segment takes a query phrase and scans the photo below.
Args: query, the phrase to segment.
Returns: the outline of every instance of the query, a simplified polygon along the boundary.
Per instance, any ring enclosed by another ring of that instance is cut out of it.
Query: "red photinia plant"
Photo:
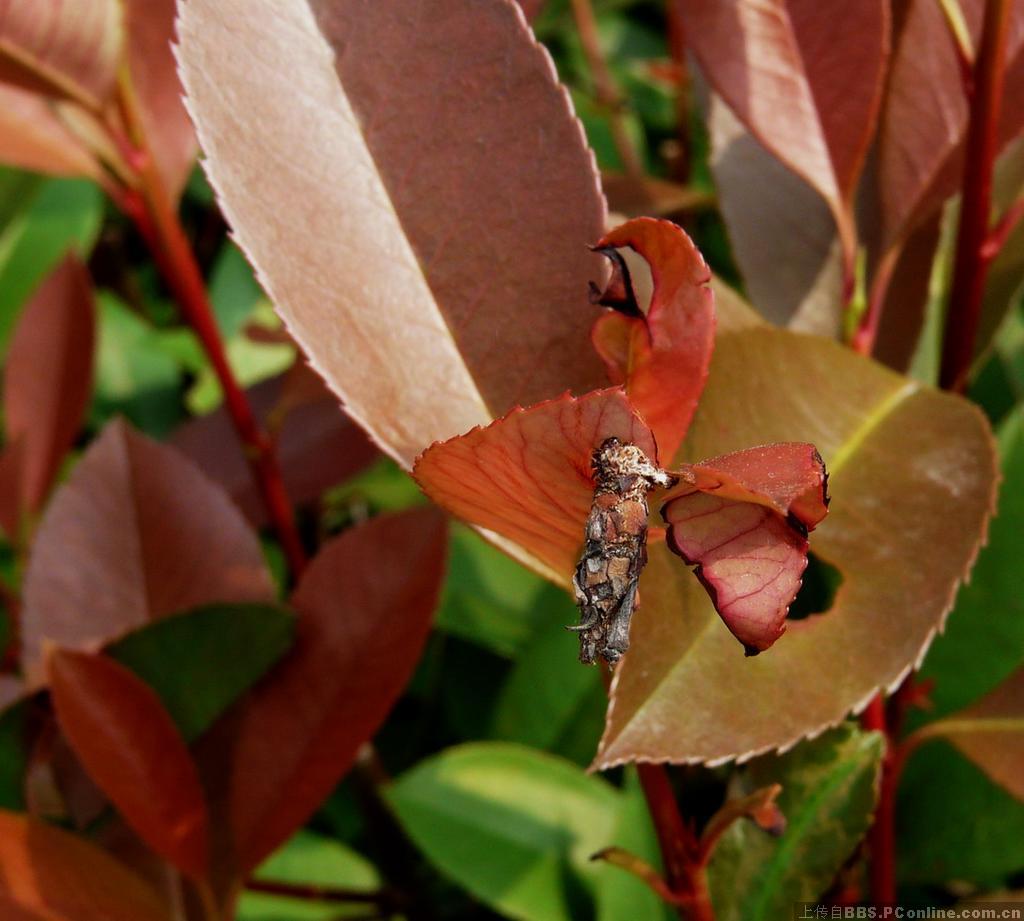
[[[430,447],[416,462],[413,475],[436,503],[470,522],[510,538],[567,581],[578,552],[595,485],[590,457],[609,438],[636,445],[656,464],[660,445],[669,459],[686,434],[710,366],[715,322],[708,268],[686,233],[670,222],[636,218],[605,236],[596,248],[611,252],[616,271],[600,300],[614,308],[595,323],[594,341],[619,388],[593,392],[577,398],[568,395],[512,412],[492,424]],[[807,563],[807,534],[826,516],[827,500],[825,465],[812,444],[774,444],[671,469],[678,482],[655,498],[668,530],[654,532],[694,569],[726,624],[750,654],[769,648],[785,630],[785,619]],[[639,308],[625,262],[614,251],[621,246],[631,248],[650,264],[655,286],[647,314]]]

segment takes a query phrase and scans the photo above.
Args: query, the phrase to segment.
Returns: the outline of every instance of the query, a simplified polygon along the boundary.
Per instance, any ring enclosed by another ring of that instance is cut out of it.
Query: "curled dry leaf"
[[[849,265],[857,243],[852,210],[853,196],[878,113],[889,38],[888,5],[882,0],[869,0],[848,6],[840,17],[827,5],[805,0],[676,0],[689,44],[710,84],[760,142],[822,195],[833,212]],[[849,78],[851,72],[859,75],[854,85]]]
[[[665,465],[672,460],[689,426],[707,377],[714,343],[715,323],[713,294],[708,286],[711,271],[685,231],[668,221],[640,218],[627,222],[603,237],[594,248],[609,254],[615,268],[609,287],[599,297],[599,301],[616,310],[605,314],[594,324],[593,341],[615,383],[623,382],[630,402],[653,431]],[[654,287],[649,309],[645,315],[638,306],[625,262],[613,252],[616,248],[629,247],[646,260],[651,268]]]
[[[446,531],[443,516],[428,508],[374,518],[369,523],[350,529],[324,547],[308,567],[291,600],[298,613],[295,644],[282,661],[214,728],[203,744],[203,762],[227,816],[224,820],[233,840],[233,871],[246,874],[304,823],[350,767],[360,746],[371,738],[409,678],[427,636],[443,577]]]
[[[154,619],[210,602],[272,602],[276,596],[257,538],[227,496],[178,453],[133,431],[126,423],[116,420],[94,441],[67,481],[55,494],[37,531],[24,583],[23,633],[23,662],[28,680],[37,684],[42,678],[41,652],[46,639],[71,648],[94,649]]]
[[[417,460],[413,476],[436,503],[470,522],[511,539],[551,569],[554,577],[564,583],[576,564],[595,491],[593,450],[612,438],[638,446],[651,460],[657,461],[652,435],[620,390],[606,390],[575,398],[568,396],[514,412],[488,426],[431,447]],[[703,569],[702,580],[730,628],[750,649],[766,649],[778,636],[806,564],[807,532],[824,517],[824,471],[812,445],[773,445],[678,470],[684,483],[664,495],[671,542],[683,558]],[[647,598],[647,580],[640,581],[640,597]],[[705,502],[713,504],[719,513],[709,517]],[[719,510],[724,501],[732,511]]]
[[[80,0],[72,4],[59,0],[36,0],[30,3],[7,3],[0,12],[0,80],[47,95],[75,100],[94,110],[100,109],[113,89],[122,42],[122,20],[120,4],[115,0]]]
[[[947,739],[976,764],[993,780],[1019,799],[1024,800],[1024,669],[1021,669],[975,704],[944,719],[928,724],[909,737],[907,743],[915,745],[929,738],[942,737]]]
[[[315,0],[192,0],[181,7],[179,62],[210,176],[233,230],[290,330],[346,407],[388,453],[408,467],[424,446],[490,420],[514,404],[535,402],[571,388],[588,389],[600,381],[600,363],[582,346],[593,314],[586,304],[586,284],[602,267],[585,247],[602,233],[605,215],[594,162],[548,54],[536,42],[518,6],[505,0],[383,0],[373,3]]]
[[[643,604],[634,622],[632,651],[616,674],[607,724],[596,762],[601,768],[629,761],[717,761],[789,745],[838,721],[867,702],[880,687],[892,687],[922,657],[933,634],[940,627],[984,537],[996,485],[995,451],[988,425],[976,408],[961,398],[919,386],[831,342],[752,324],[749,311],[736,309],[733,299],[718,297],[720,328],[711,374],[685,448],[688,455],[698,457],[734,452],[751,443],[801,441],[815,444],[828,465],[831,513],[815,533],[814,552],[839,570],[843,580],[830,611],[789,625],[786,639],[766,655],[741,661],[703,592],[679,568],[663,546],[652,546]]]
[[[0,811],[0,905],[8,901],[30,918],[37,916],[50,921],[170,921],[170,916],[155,892],[142,880],[102,850],[78,837],[27,816]]]
[[[88,774],[116,806],[125,820],[153,850],[192,878],[202,878],[208,869],[208,822],[205,801],[197,770],[182,737],[154,691],[128,669],[104,655],[52,649],[46,658],[48,681],[59,724]]]
[[[668,547],[696,568],[695,573],[707,590],[719,614],[750,656],[769,647],[785,632],[788,609],[800,587],[807,560],[808,545],[807,534],[828,514],[827,477],[820,455],[808,444],[779,444],[741,451],[693,466],[694,483],[672,490],[661,511],[668,526]]]
[[[3,378],[3,408],[8,441],[19,443],[21,507],[29,513],[37,511],[50,490],[62,459],[75,440],[91,393],[95,311],[91,282],[86,268],[70,253],[42,283],[23,311],[13,335]]]

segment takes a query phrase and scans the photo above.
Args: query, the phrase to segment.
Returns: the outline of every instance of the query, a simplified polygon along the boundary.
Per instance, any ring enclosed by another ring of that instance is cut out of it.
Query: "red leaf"
[[[124,666],[102,655],[56,649],[47,658],[48,679],[58,720],[87,772],[120,811],[126,821],[152,849],[191,877],[200,878],[206,873],[208,860],[208,818],[198,773],[182,737],[154,691]]]
[[[193,166],[197,148],[194,130],[183,103],[183,89],[180,83],[171,45],[173,37],[176,5],[174,0],[127,0],[124,5],[127,60],[146,138],[167,191],[173,200],[177,200]]]
[[[23,311],[13,336],[4,375],[4,411],[8,441],[19,442],[22,456],[21,477],[21,499],[24,511],[35,512],[49,491],[63,457],[76,438],[91,391],[95,320],[95,312],[91,284],[87,271],[74,255],[69,254],[43,282]]]
[[[267,424],[276,427],[275,442],[288,496],[299,505],[315,500],[328,488],[354,475],[381,456],[364,433],[347,415],[318,375],[301,361],[287,372],[250,388],[247,394],[255,412]],[[210,477],[223,487],[252,523],[258,526],[267,524],[266,507],[235,435],[233,425],[226,410],[222,408],[213,413],[190,421],[175,432],[171,442],[195,462]]]
[[[612,312],[596,321],[593,342],[606,364],[613,382],[624,381],[629,400],[653,431],[661,453],[667,464],[674,456],[688,428],[708,375],[715,334],[714,299],[709,286],[710,270],[687,234],[671,222],[646,218],[632,220],[609,233],[597,245],[598,249],[630,247],[649,263],[655,285],[647,315],[631,316]],[[633,296],[629,281],[617,272],[603,298]]]
[[[821,193],[833,211],[849,259],[856,244],[852,210],[853,195],[878,112],[889,37],[888,5],[882,0],[845,5],[840,16],[830,5],[804,0],[677,0],[689,43],[710,83],[761,143]]]
[[[941,4],[926,0],[910,0],[893,51],[884,110],[879,131],[879,197],[883,248],[897,246],[955,192],[962,177],[968,106],[962,65]],[[999,138],[1001,146],[1019,134],[1024,122],[1024,5],[1013,2],[1006,54],[1005,94],[1001,111]],[[964,17],[977,47],[984,0],[961,0]]]
[[[601,381],[600,363],[584,343],[593,317],[586,304],[586,282],[604,268],[585,246],[604,231],[606,214],[592,155],[548,54],[536,41],[517,6],[508,0],[412,0],[401,3],[289,0],[193,0],[181,5],[179,61],[211,177],[236,235],[293,335],[352,415],[390,455],[407,467],[425,446],[487,421],[516,404],[530,404],[571,389],[586,390]],[[303,105],[296,105],[296,86],[303,87]]]
[[[414,476],[428,496],[448,511],[472,523],[510,538],[548,567],[558,579],[567,582],[575,566],[593,496],[591,456],[595,448],[612,435],[637,445],[654,460],[657,451],[651,434],[620,390],[605,390],[577,398],[567,395],[526,409],[518,408],[487,426],[430,447],[415,463]]]
[[[34,914],[51,921],[169,921],[169,915],[152,889],[138,877],[100,849],[79,838],[26,816],[0,811],[0,898],[15,905],[30,917]]]
[[[228,498],[177,452],[141,436],[121,421],[112,422],[90,447],[68,481],[57,491],[38,529],[25,579],[23,619],[24,634],[23,661],[29,681],[41,680],[41,652],[44,639],[65,647],[94,649],[136,627],[175,612],[212,602],[274,601],[275,594],[257,538]]]
[[[31,91],[8,85],[0,85],[0,162],[39,172],[61,175],[79,175],[97,179],[104,174],[98,162],[82,141],[73,134],[61,120],[60,112],[63,105],[44,98]]]
[[[826,474],[820,457],[810,444],[780,444],[756,448],[716,458],[690,468],[696,483],[672,489],[662,511],[669,528],[666,538],[671,549],[692,566],[730,631],[745,645],[748,656],[771,646],[784,632],[787,611],[800,586],[807,561],[807,532],[815,527],[827,513]]]
[[[227,822],[233,834],[235,871],[247,873],[303,824],[350,767],[360,746],[373,736],[411,674],[428,633],[443,575],[446,539],[445,522],[435,509],[421,509],[380,517],[348,531],[325,546],[309,566],[291,600],[299,615],[295,643],[291,652],[214,731],[207,749],[227,804]]]

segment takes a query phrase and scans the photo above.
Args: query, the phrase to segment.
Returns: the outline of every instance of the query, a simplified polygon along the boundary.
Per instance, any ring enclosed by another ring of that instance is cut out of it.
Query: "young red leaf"
[[[12,904],[30,918],[38,916],[49,921],[170,921],[170,915],[150,886],[104,851],[80,838],[27,816],[0,811],[0,899]]]
[[[193,0],[181,6],[179,60],[209,173],[238,240],[295,337],[351,414],[389,454],[408,467],[425,446],[489,421],[509,408],[600,384],[600,363],[584,343],[591,321],[585,286],[603,267],[585,248],[604,231],[605,210],[592,155],[547,53],[536,41],[517,6],[507,0],[444,0],[364,3],[311,0]],[[296,86],[302,86],[303,105],[296,106]]]
[[[13,86],[0,84],[0,162],[25,169],[56,175],[78,175],[99,179],[103,172],[94,156],[60,119],[61,103],[55,103],[31,91]]]
[[[68,5],[60,0],[36,0],[36,2],[5,5],[0,21],[0,80],[50,96],[73,99],[92,109],[99,110],[113,89],[122,43],[121,9],[116,0],[86,0]]]
[[[183,103],[183,94],[172,49],[176,5],[175,0],[128,0],[124,3],[125,35],[125,54],[144,132],[166,190],[172,199],[177,200],[193,167],[197,148],[195,133]]]
[[[21,456],[21,503],[24,511],[37,511],[50,489],[61,462],[77,435],[91,391],[95,324],[95,310],[90,277],[78,258],[70,253],[42,283],[23,311],[13,335],[4,374],[4,412],[8,442],[18,443]]]
[[[886,250],[898,245],[956,191],[961,179],[968,114],[968,101],[961,59],[941,4],[924,0],[910,0],[896,36],[878,139],[879,160],[878,183],[882,246]],[[999,130],[1000,146],[1019,134],[1024,122],[1024,6],[1013,3],[1007,38],[1005,88]],[[985,0],[959,0],[976,48]]]
[[[558,579],[567,582],[577,560],[594,491],[591,462],[594,449],[610,436],[639,446],[653,461],[657,456],[653,437],[620,390],[595,391],[577,399],[568,395],[525,409],[517,408],[492,424],[430,447],[417,460],[412,473],[427,495],[448,511],[472,523],[510,538],[549,568]]]
[[[233,838],[235,870],[246,874],[302,825],[350,767],[360,746],[372,737],[410,676],[428,633],[443,575],[446,539],[445,521],[437,511],[427,508],[378,517],[346,532],[325,546],[311,563],[291,599],[299,615],[293,649],[214,731],[204,748],[226,802],[227,822]]]
[[[878,113],[889,40],[889,10],[884,0],[871,0],[845,6],[840,16],[827,4],[801,0],[676,0],[685,27],[686,37],[710,83],[760,142],[816,189],[829,202],[851,267],[856,239],[852,209],[853,195]]]
[[[125,667],[103,655],[55,649],[47,656],[47,673],[54,706],[61,727],[89,775],[117,807],[127,823],[156,852],[192,878],[203,878],[208,868],[208,821],[204,796],[197,771],[183,739],[154,691]]]
[[[318,375],[301,361],[287,372],[258,384],[246,391],[253,409],[266,425],[275,429],[275,442],[287,493],[293,503],[302,504],[315,500],[327,489],[355,475],[381,456],[367,436],[347,415]],[[267,523],[267,510],[236,437],[230,416],[223,407],[212,413],[189,421],[173,434],[172,443],[198,465],[204,473],[222,486],[254,525],[261,526]]]
[[[66,484],[57,491],[39,527],[25,577],[23,619],[23,660],[27,676],[36,683],[41,679],[41,652],[45,639],[64,647],[94,649],[149,621],[210,602],[272,602],[276,595],[256,536],[227,497],[176,451],[145,438],[120,421],[113,421],[92,444]]]
[[[616,272],[601,302],[612,305],[615,299],[626,298],[618,312],[602,316],[594,326],[593,339],[614,383],[624,382],[629,401],[652,429],[666,465],[673,458],[689,426],[707,377],[714,343],[715,323],[713,294],[707,285],[711,272],[686,232],[668,221],[640,217],[617,228],[598,241],[598,250],[628,247],[645,259],[650,266],[655,287],[647,315],[640,312],[622,262],[616,259]]]

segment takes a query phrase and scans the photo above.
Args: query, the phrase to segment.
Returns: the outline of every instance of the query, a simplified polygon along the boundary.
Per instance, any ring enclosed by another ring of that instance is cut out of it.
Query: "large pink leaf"
[[[880,687],[892,687],[923,655],[973,561],[991,511],[996,480],[994,447],[985,419],[968,401],[920,386],[834,343],[753,324],[749,313],[719,291],[717,299],[720,327],[709,381],[683,451],[691,457],[726,454],[759,442],[808,442],[817,446],[830,470],[831,514],[814,533],[812,552],[839,570],[843,580],[829,611],[789,623],[786,638],[766,654],[745,660],[703,591],[663,544],[653,544],[643,587],[643,603],[633,622],[631,651],[618,670],[597,765],[608,766],[626,761],[714,761],[785,746],[835,723],[865,704]]]
[[[73,4],[56,0],[34,0],[30,2],[7,1],[0,4],[0,80],[52,95],[75,99],[95,109],[100,109],[113,88],[122,42],[121,8],[117,0],[77,0]]]
[[[324,490],[352,476],[381,456],[359,427],[348,417],[320,378],[302,362],[284,374],[260,383],[247,391],[249,401],[264,423],[275,430],[275,444],[289,498],[296,504],[308,503],[320,497]],[[172,443],[198,465],[205,474],[222,486],[251,522],[257,525],[266,524],[267,511],[226,410],[222,408],[211,414],[191,420],[174,433]]]
[[[31,91],[8,85],[0,85],[0,162],[38,172],[60,175],[81,175],[98,179],[102,168],[81,141],[71,133],[59,117],[61,107]]]
[[[75,255],[68,255],[42,283],[23,311],[13,335],[3,378],[3,402],[7,439],[12,442],[20,442],[21,466],[20,477],[22,506],[26,511],[36,512],[51,487],[61,461],[75,440],[91,393],[95,322],[95,311],[90,276]]]
[[[962,69],[950,30],[940,4],[926,0],[909,0],[903,23],[897,32],[879,136],[879,190],[882,246],[885,250],[900,244],[913,229],[929,218],[958,187],[963,169],[963,143],[969,114]],[[1024,124],[1024,3],[1014,0],[1007,46],[1005,91],[999,137],[1003,144],[1019,133]],[[962,0],[961,5],[976,48],[984,4],[983,0]]]
[[[206,872],[208,859],[207,814],[200,778],[182,737],[154,691],[125,667],[104,655],[55,649],[47,657],[48,682],[59,723],[88,774],[117,807],[126,821],[151,848],[191,877],[202,878]]]
[[[593,335],[595,346],[607,364],[614,383],[623,382],[630,401],[654,433],[661,454],[666,464],[674,457],[693,416],[708,373],[714,341],[715,323],[713,294],[708,286],[710,270],[685,231],[670,222],[640,217],[617,228],[598,241],[598,249],[631,248],[651,265],[654,288],[647,315],[639,311],[634,292],[609,290],[605,297],[627,297],[625,308],[633,313],[609,312],[596,322]],[[611,281],[614,289],[631,283],[618,270]]]
[[[594,491],[591,462],[594,449],[611,436],[638,445],[651,459],[658,459],[652,435],[620,390],[605,390],[574,398],[568,395],[525,409],[517,408],[495,422],[429,448],[416,462],[413,475],[430,498],[453,514],[514,541],[551,570],[552,577],[567,584],[577,560]]]
[[[176,0],[128,0],[124,4],[125,30],[125,52],[144,132],[169,195],[176,200],[181,192],[194,164],[197,146],[194,130],[183,103],[183,94],[171,45],[174,34]]]
[[[46,639],[66,647],[94,649],[136,627],[181,610],[216,601],[271,601],[275,594],[257,538],[228,498],[178,453],[136,433],[119,420],[104,430],[54,497],[38,529],[24,582],[23,663],[32,681],[41,679],[41,651]]]
[[[586,303],[586,282],[604,269],[586,249],[604,230],[604,208],[592,156],[547,52],[537,44],[518,6],[506,0],[191,0],[181,6],[179,61],[209,173],[235,234],[297,340],[352,414],[392,456],[408,466],[425,445],[488,421],[516,403],[532,403],[571,388],[588,389],[601,380],[600,363],[585,343],[594,312]]]
[[[784,633],[787,612],[800,586],[807,559],[807,533],[823,519],[827,511],[827,480],[821,459],[812,445],[779,444],[737,452],[693,466],[696,484],[675,489],[663,507],[669,547],[696,568],[696,573],[729,629],[743,643],[749,655],[768,648]]]
[[[839,16],[831,6],[810,0],[677,0],[689,43],[709,81],[748,128],[774,154],[818,190],[832,209],[847,255],[852,257],[855,240],[852,210],[853,195],[878,113],[888,42],[888,5],[882,0],[869,0],[845,6]]]
[[[291,600],[299,615],[295,644],[286,658],[241,701],[209,740],[207,763],[216,762],[219,781],[214,784],[226,801],[228,827],[234,841],[234,872],[246,873],[300,827],[350,767],[360,746],[374,734],[410,676],[428,632],[443,576],[446,541],[445,521],[435,509],[420,509],[376,518],[346,532],[324,547],[308,568]]]
[[[26,816],[0,811],[0,902],[10,902],[28,918],[39,917],[48,921],[170,921],[170,916],[153,889],[99,848],[73,835]]]

